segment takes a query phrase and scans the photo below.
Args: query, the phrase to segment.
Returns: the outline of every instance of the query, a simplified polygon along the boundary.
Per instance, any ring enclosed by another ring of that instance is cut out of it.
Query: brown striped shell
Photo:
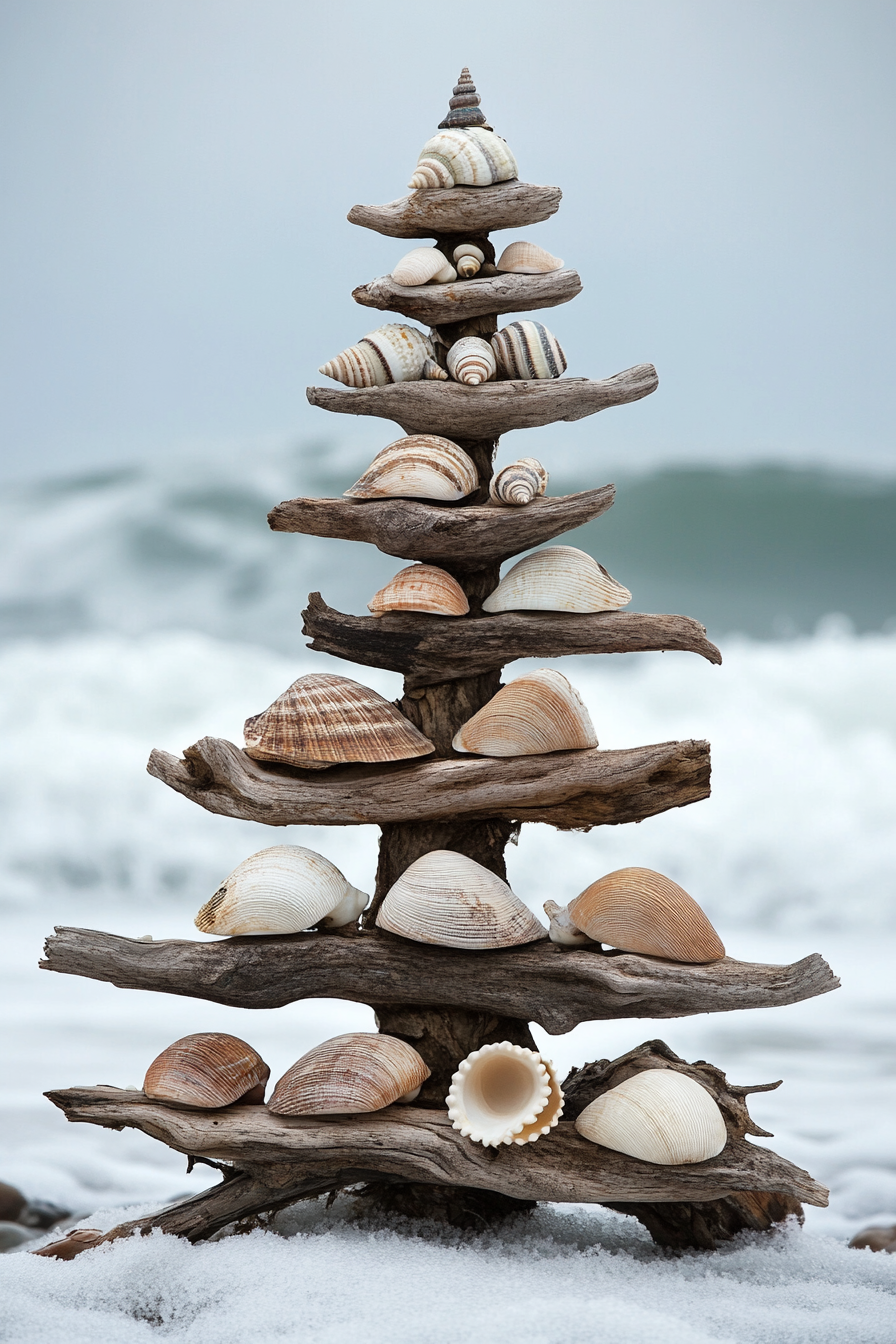
[[[455,381],[469,385],[478,385],[494,379],[496,371],[496,357],[490,343],[480,337],[468,336],[459,339],[449,348],[447,356],[447,366],[450,377]]]
[[[220,1108],[241,1100],[244,1104],[262,1104],[270,1070],[254,1049],[243,1040],[224,1033],[198,1033],[178,1039],[155,1059],[147,1071],[143,1087],[145,1095],[152,1099],[183,1107]]]
[[[458,275],[465,279],[471,278],[479,272],[485,260],[485,254],[477,245],[467,243],[458,245],[453,251],[453,260],[457,268]]]
[[[397,1102],[412,1102],[431,1072],[417,1051],[400,1039],[383,1034],[358,1032],[339,1035],[314,1048],[298,1060],[278,1082],[267,1105],[274,1114],[290,1115],[358,1114],[376,1111]]]
[[[566,357],[558,341],[543,324],[530,320],[514,321],[491,337],[491,343],[496,355],[498,377],[508,379],[551,379],[560,377],[567,367]]]
[[[420,612],[445,616],[461,616],[469,613],[469,603],[460,583],[444,570],[434,565],[415,564],[399,571],[368,603],[368,609],[377,617],[392,611]]]
[[[541,669],[516,678],[503,688],[457,732],[451,744],[456,751],[499,757],[543,754],[557,751],[594,748],[598,742],[589,713],[578,693],[564,675],[552,669]]]
[[[472,493],[478,487],[478,474],[472,459],[454,442],[436,435],[413,434],[393,442],[378,453],[369,467],[354,485],[344,492],[345,497],[364,500],[375,498],[416,498],[440,501],[457,501]]]
[[[453,95],[449,102],[449,111],[439,125],[439,129],[461,127],[480,126],[490,129],[485,116],[480,109],[480,99],[468,68],[464,67],[453,90]]]
[[[641,868],[625,868],[610,873],[592,884],[569,904],[569,914],[575,926],[595,940],[625,951],[644,954],[684,963],[709,963],[725,957],[725,948],[700,906],[677,883],[657,872]]]
[[[544,494],[548,481],[548,473],[539,461],[531,457],[526,457],[513,462],[496,473],[490,482],[489,497],[495,503],[520,507],[529,504],[534,499]]]
[[[434,361],[431,338],[416,328],[402,323],[388,323],[374,330],[321,366],[319,372],[350,387],[364,388],[429,378],[443,379],[447,377]]]

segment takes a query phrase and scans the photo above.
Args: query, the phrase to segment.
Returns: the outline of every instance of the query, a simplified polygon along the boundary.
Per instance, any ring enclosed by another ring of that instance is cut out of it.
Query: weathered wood
[[[562,1034],[587,1021],[642,1017],[657,1019],[787,1005],[836,990],[840,984],[823,958],[814,953],[789,966],[745,963],[729,957],[708,965],[687,965],[637,955],[562,948],[546,940],[521,947],[476,953],[413,943],[376,930],[346,935],[307,933],[284,936],[232,938],[216,942],[180,940],[147,942],[98,931],[60,926],[46,941],[41,969],[113,983],[122,988],[181,995],[247,1009],[271,1009],[312,997],[336,998],[371,1004],[449,1006],[536,1022],[550,1034]]]
[[[387,499],[362,502],[339,499],[300,498],[282,502],[271,511],[267,519],[272,530],[368,542],[392,557],[436,563],[460,572],[471,572],[488,567],[554,538],[601,515],[613,505],[615,486],[607,486],[561,497],[541,497],[522,509],[492,504],[450,507],[403,499]]]
[[[406,433],[434,433],[454,439],[461,437],[498,437],[511,430],[532,428],[560,421],[576,421],[611,407],[631,403],[650,395],[658,385],[656,370],[652,364],[642,364],[602,380],[574,378],[499,381],[476,386],[426,380],[396,383],[382,387],[355,389],[344,387],[308,387],[305,393],[310,404],[335,413],[381,417],[398,423]]]
[[[397,313],[430,326],[465,321],[482,315],[530,311],[558,306],[574,299],[582,291],[582,282],[576,270],[565,268],[547,274],[531,275],[505,273],[442,284],[407,286],[397,284],[389,274],[353,289],[352,297],[361,306]]]
[[[450,189],[421,190],[383,205],[355,205],[346,216],[349,222],[395,238],[436,238],[444,234],[461,234],[475,240],[475,235],[493,230],[523,227],[549,219],[558,209],[562,195],[560,188],[525,183],[515,180],[486,187],[457,187]]]
[[[590,750],[501,759],[472,757],[370,766],[338,766],[322,771],[303,771],[284,766],[263,765],[226,740],[207,737],[185,750],[183,761],[165,751],[153,750],[147,768],[149,773],[212,812],[271,825],[305,825],[386,824],[414,820],[482,820],[499,817],[512,821],[541,821],[563,830],[634,821],[709,797],[709,743],[697,741],[670,742],[621,750]]]
[[[721,653],[706,637],[705,627],[685,616],[644,614],[621,611],[581,614],[553,612],[512,612],[455,619],[423,614],[389,613],[380,617],[357,617],[330,608],[318,593],[312,593],[303,615],[303,633],[312,638],[309,647],[352,662],[403,673],[407,689],[415,689],[496,669],[515,659],[590,654],[615,654],[651,651],[680,650],[695,652],[715,664],[721,664]]]

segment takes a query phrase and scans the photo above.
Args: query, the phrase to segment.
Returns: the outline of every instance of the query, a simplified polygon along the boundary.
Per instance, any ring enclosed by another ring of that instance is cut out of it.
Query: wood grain
[[[394,238],[425,238],[448,234],[476,235],[494,230],[523,227],[549,219],[558,209],[562,196],[560,188],[525,183],[515,180],[486,187],[455,187],[451,189],[421,190],[383,205],[355,205],[346,216],[349,222]]]
[[[357,303],[366,307],[398,313],[432,327],[467,320],[484,315],[531,311],[561,305],[574,299],[582,290],[581,279],[575,270],[564,268],[547,274],[529,275],[505,273],[442,284],[404,286],[396,283],[389,274],[354,289],[352,296]]]

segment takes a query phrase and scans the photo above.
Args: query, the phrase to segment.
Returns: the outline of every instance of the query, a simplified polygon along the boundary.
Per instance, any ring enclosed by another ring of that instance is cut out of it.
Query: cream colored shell
[[[300,846],[278,845],[256,852],[238,865],[196,916],[195,925],[202,932],[229,936],[291,934],[322,923],[334,927],[354,923],[370,898],[349,884],[341,872],[324,856]]]
[[[388,584],[377,592],[368,604],[368,608],[377,618],[388,612],[416,612],[447,616],[461,616],[469,613],[469,602],[459,583],[443,569],[433,565],[415,564],[399,571]]]
[[[549,939],[557,945],[566,946],[598,946],[588,935],[582,932],[572,921],[567,908],[561,906],[551,899],[543,903],[543,908],[549,919]]]
[[[458,340],[448,349],[447,360],[448,372],[451,378],[458,382],[471,385],[477,385],[494,379],[496,370],[496,360],[494,352],[489,342],[479,337],[469,336]]]
[[[419,286],[430,282],[445,283],[457,279],[457,273],[442,252],[434,248],[419,247],[413,249],[403,257],[392,271],[392,278],[394,282],[403,286]]]
[[[530,274],[549,273],[562,268],[564,263],[541,247],[523,240],[519,240],[507,245],[496,263],[496,270],[503,272]]]
[[[625,868],[608,874],[592,884],[569,904],[569,914],[574,924],[593,939],[619,949],[685,963],[708,963],[725,957],[724,946],[701,908],[677,883],[657,872],[640,868]]]
[[[483,610],[492,613],[508,610],[541,610],[589,613],[619,609],[631,601],[631,593],[614,579],[593,558],[577,548],[569,546],[555,546],[533,552],[514,564],[483,604]]]
[[[447,379],[447,375],[434,360],[431,339],[418,329],[403,323],[389,323],[376,329],[320,367],[319,372],[350,387],[366,388],[422,379]]]
[[[468,1055],[453,1076],[446,1102],[453,1127],[466,1137],[487,1147],[534,1142],[557,1125],[563,1109],[563,1094],[557,1082],[552,1065],[536,1052],[505,1041],[484,1046]]]
[[[451,744],[456,751],[499,757],[545,754],[557,751],[594,748],[598,742],[589,713],[578,693],[564,675],[552,669],[540,669],[516,678],[503,688],[457,732]]]
[[[177,1106],[204,1108],[219,1108],[240,1101],[247,1104],[263,1102],[265,1086],[270,1074],[269,1068],[254,1049],[243,1040],[224,1033],[197,1033],[180,1039],[165,1049],[147,1069],[143,1087],[146,1097]]]
[[[427,141],[419,155],[416,169],[409,183],[410,190],[448,188],[458,185],[475,186],[487,186],[497,182],[512,180],[518,176],[517,164],[506,142],[493,132],[482,127],[442,129]]]
[[[369,467],[354,485],[343,493],[348,498],[366,499],[387,497],[416,498],[444,501],[457,501],[475,491],[478,485],[478,474],[472,459],[454,442],[436,435],[414,434],[395,441],[379,452]]]
[[[477,274],[485,260],[485,254],[481,249],[472,244],[460,244],[453,250],[453,259],[457,268],[458,275],[464,279],[471,278]]]
[[[340,1035],[319,1045],[300,1058],[277,1083],[267,1108],[275,1114],[291,1115],[357,1114],[373,1112],[397,1102],[411,1102],[431,1072],[416,1050],[400,1039],[383,1034],[358,1032]]]
[[[531,457],[526,457],[509,464],[496,473],[490,482],[489,493],[490,499],[496,503],[519,507],[529,504],[534,499],[544,494],[548,481],[548,473],[539,461]]]
[[[708,1091],[688,1075],[670,1069],[652,1069],[639,1072],[602,1095],[584,1109],[575,1122],[576,1130],[589,1141],[647,1162],[668,1166],[702,1162],[718,1155],[726,1145],[728,1136],[722,1112]]]

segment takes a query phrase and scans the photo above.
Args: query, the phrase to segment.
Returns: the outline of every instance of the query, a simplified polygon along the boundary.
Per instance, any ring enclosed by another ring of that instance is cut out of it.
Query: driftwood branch
[[[707,639],[704,627],[691,618],[675,615],[652,615],[619,611],[588,614],[549,612],[513,612],[457,619],[422,614],[389,613],[381,617],[358,617],[330,609],[319,593],[312,593],[303,616],[303,633],[311,638],[310,648],[361,664],[404,673],[408,690],[484,673],[519,658],[673,650],[691,651],[718,665],[722,660],[718,649]]]
[[[478,235],[493,230],[523,227],[546,220],[558,210],[562,194],[560,188],[530,184],[515,180],[484,187],[422,190],[384,205],[355,205],[348,214],[347,221],[391,237],[402,238],[425,238],[448,234]]]
[[[582,290],[581,279],[575,270],[565,268],[545,274],[531,275],[505,273],[442,284],[407,286],[397,284],[388,274],[355,289],[351,295],[357,303],[366,307],[398,313],[431,327],[469,320],[478,316],[529,311],[561,305],[575,298]]]
[[[183,761],[164,751],[152,751],[147,771],[211,812],[270,825],[316,825],[386,824],[405,821],[502,819],[545,822],[563,830],[637,821],[710,796],[710,744],[700,741],[671,742],[614,751],[595,749],[502,759],[470,757],[373,766],[339,766],[319,772],[259,764],[227,740],[207,737],[186,750]]]
[[[412,943],[377,931],[344,936],[321,934],[234,938],[216,942],[177,940],[146,942],[92,930],[58,927],[45,945],[42,969],[108,982],[122,988],[181,995],[248,1009],[270,1009],[311,997],[336,998],[376,1005],[427,1005],[497,1013],[540,1025],[551,1034],[562,1034],[587,1021],[642,1017],[659,1019],[739,1009],[778,1007],[836,990],[840,982],[817,953],[789,966],[743,963],[729,957],[709,965],[685,965],[636,955],[561,948],[548,941],[489,952],[471,952]]]

